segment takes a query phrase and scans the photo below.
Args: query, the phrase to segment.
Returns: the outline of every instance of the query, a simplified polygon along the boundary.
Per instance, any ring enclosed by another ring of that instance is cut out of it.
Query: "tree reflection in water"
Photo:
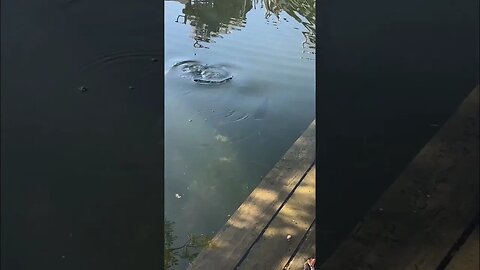
[[[306,29],[306,31],[301,32],[305,35],[305,40],[303,43],[303,48],[312,49],[308,52],[314,54],[315,50],[316,40],[315,28],[316,22],[316,0],[284,0],[286,1],[278,0],[263,0],[265,3],[265,7],[267,12],[266,17],[268,17],[273,13],[278,19],[280,12],[284,11],[290,16],[300,23],[303,24]]]
[[[178,237],[174,234],[174,222],[166,220],[164,222],[164,265],[165,269],[178,265],[180,259],[186,260],[190,262],[196,257],[201,249],[211,245],[211,241],[212,237],[205,235],[201,235],[189,234],[186,241],[182,244],[177,246],[173,246]]]
[[[214,43],[213,37],[221,37],[222,34],[229,34],[233,30],[239,30],[246,23],[246,14],[252,7],[250,0],[193,0],[192,1],[185,3],[185,7],[183,10],[185,17],[190,21],[190,25],[194,27],[194,35],[193,37],[195,41],[194,46],[198,48],[209,48],[204,45],[200,44],[200,42],[207,43]]]
[[[315,14],[315,0],[185,0],[178,0],[186,6],[182,11],[183,15],[178,16],[176,22],[187,24],[187,20],[194,30],[193,37],[195,41],[194,46],[197,48],[210,48],[204,43],[215,43],[214,38],[220,38],[224,35],[236,30],[240,30],[246,23],[246,15],[252,8],[256,8],[260,3],[260,8],[264,8],[266,12],[265,17],[267,19],[273,15],[278,19],[282,11],[286,13],[304,26],[306,30],[302,31],[305,39],[302,45],[310,53],[314,54],[315,48],[315,25],[316,21]]]

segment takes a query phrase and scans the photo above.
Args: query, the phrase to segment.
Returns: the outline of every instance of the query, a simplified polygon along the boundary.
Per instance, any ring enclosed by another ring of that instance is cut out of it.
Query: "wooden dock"
[[[446,266],[445,270],[476,270],[480,269],[480,262],[479,258],[480,254],[479,245],[479,228],[478,223],[476,227],[469,235],[466,240],[458,249],[452,250],[453,255],[451,259]]]
[[[479,92],[478,85],[463,102],[458,110],[416,156],[399,177],[384,193],[346,239],[338,247],[331,257],[323,262],[317,262],[317,269],[326,270],[399,270],[403,269],[422,270],[473,270],[479,267],[479,231],[478,227],[479,201]],[[213,239],[212,245],[200,253],[189,269],[211,269],[300,270],[307,258],[315,255],[315,120],[262,181]]]
[[[212,240],[211,245],[202,251],[190,265],[189,270],[208,270],[243,269],[247,270],[298,269],[303,269],[303,264],[308,257],[314,256],[315,245],[315,130],[315,119],[265,177]]]
[[[399,177],[386,191],[346,239],[325,262],[317,262],[322,270],[356,270],[360,269],[381,270],[435,270],[439,269],[458,270],[471,270],[478,269],[478,229],[472,230],[478,222],[479,199],[479,91],[478,85],[464,101],[456,112],[418,154]]]

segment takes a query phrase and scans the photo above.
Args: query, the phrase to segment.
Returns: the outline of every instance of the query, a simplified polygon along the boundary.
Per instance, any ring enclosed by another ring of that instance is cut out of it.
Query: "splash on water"
[[[227,82],[233,78],[231,72],[227,70],[226,66],[222,65],[211,65],[203,64],[198,61],[190,60],[186,60],[177,63],[173,65],[172,70],[177,70],[180,72],[180,76],[186,78],[190,79],[194,82],[201,84],[205,84],[209,85],[216,84],[222,84]]]

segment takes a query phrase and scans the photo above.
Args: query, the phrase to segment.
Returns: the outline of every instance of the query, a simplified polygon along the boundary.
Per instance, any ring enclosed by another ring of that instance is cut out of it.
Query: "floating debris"
[[[287,241],[290,241],[292,237],[292,235],[288,234],[286,237]]]
[[[151,62],[157,62],[159,60],[156,58],[151,58]]]
[[[220,157],[220,162],[228,162],[228,163],[232,162],[232,158],[224,157]]]
[[[192,122],[193,120],[192,119],[188,119],[188,122]]]
[[[215,136],[215,139],[221,142],[227,142],[229,141],[228,137],[227,137],[219,134]]]
[[[182,196],[177,193],[175,195],[176,198],[180,199]]]
[[[136,89],[132,86],[127,87],[131,90],[132,90]]]

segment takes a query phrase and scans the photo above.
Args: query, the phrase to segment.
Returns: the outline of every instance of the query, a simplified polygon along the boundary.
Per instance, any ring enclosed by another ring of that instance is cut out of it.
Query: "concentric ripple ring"
[[[222,65],[212,65],[202,64],[201,62],[192,60],[186,60],[174,64],[172,68],[177,68],[181,71],[182,77],[191,79],[194,82],[201,84],[221,84],[225,83],[233,78],[232,74]]]

